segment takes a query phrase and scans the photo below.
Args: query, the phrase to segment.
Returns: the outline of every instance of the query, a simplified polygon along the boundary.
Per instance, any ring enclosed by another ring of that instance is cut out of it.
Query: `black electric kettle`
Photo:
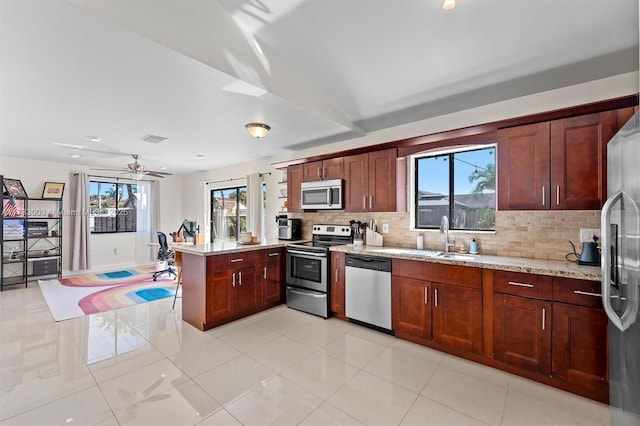
[[[577,253],[575,246],[571,241],[569,241],[573,249],[573,253],[568,253],[567,258],[569,261],[569,255],[573,255],[578,259],[577,262],[579,265],[600,266],[601,262],[601,255],[597,245],[598,236],[594,236],[592,242],[582,242],[582,250],[580,254]]]

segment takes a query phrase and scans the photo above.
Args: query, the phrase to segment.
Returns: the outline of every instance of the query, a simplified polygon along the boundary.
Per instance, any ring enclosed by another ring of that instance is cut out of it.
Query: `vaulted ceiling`
[[[638,0],[459,0],[456,8],[446,12],[438,0],[0,0],[0,154],[10,156],[104,167],[120,167],[131,161],[130,154],[140,154],[148,168],[168,167],[167,171],[181,174],[233,164],[361,136],[369,132],[504,100],[638,70]],[[269,124],[273,129],[264,139],[256,140],[247,134],[244,124],[257,121]],[[168,138],[156,145],[140,139],[150,134]]]

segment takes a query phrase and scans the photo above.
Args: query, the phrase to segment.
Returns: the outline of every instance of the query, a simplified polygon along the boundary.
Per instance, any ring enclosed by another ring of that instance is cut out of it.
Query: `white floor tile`
[[[276,376],[255,387],[247,393],[224,407],[228,411],[244,425],[262,425],[266,424],[283,425],[297,424],[311,413],[322,403],[321,399],[282,377]]]
[[[333,425],[337,426],[341,425],[348,426],[358,426],[363,424],[347,414],[327,403],[324,403],[300,423],[301,426],[320,426]]]
[[[304,388],[310,391],[322,399],[326,399],[334,393],[358,372],[357,368],[331,357],[324,353],[320,352],[313,353],[282,373],[281,375]]]
[[[194,378],[194,381],[212,396],[215,400],[224,405],[244,394],[262,382],[271,377],[276,373],[245,355],[243,355],[226,363],[212,369]]]
[[[485,424],[443,405],[422,396],[419,396],[403,420],[401,424],[408,426],[414,425],[435,426],[482,426]]]
[[[212,338],[209,342],[180,352],[170,357],[173,362],[190,377],[194,377],[203,373],[241,355],[241,352],[216,338]]]
[[[190,379],[184,373],[168,360],[164,359],[129,373],[117,377],[107,381],[99,385],[107,401],[114,412],[122,410],[138,403],[143,404],[149,402],[153,402],[170,397],[169,390]]]
[[[112,420],[113,416],[110,408],[97,386],[83,390],[63,398],[58,399],[50,403],[43,405],[0,423],[10,425],[25,425],[76,424],[99,424],[108,420]]]
[[[465,371],[453,370],[441,364],[435,372],[423,390],[422,395],[452,409],[485,423],[493,425],[500,424],[504,410],[507,391],[508,378],[504,384],[499,385],[477,375],[468,374],[469,367],[465,365]],[[493,378],[492,372],[487,372],[486,376]]]
[[[366,424],[387,425],[399,423],[412,405],[418,395],[412,392],[365,372],[363,370],[351,379],[339,390],[330,397],[327,402],[361,422]]]
[[[90,388],[96,384],[86,365],[77,365],[66,369],[55,372],[50,375],[26,381],[7,387],[0,388],[0,420],[5,419],[68,396],[82,390]]]
[[[178,424],[227,425],[276,423],[314,425],[335,424],[478,425],[561,425],[576,424],[610,426],[608,406],[334,318],[325,319],[280,306],[203,333],[181,320],[181,301],[171,310],[172,298],[55,323],[37,285],[27,287],[0,292],[0,424],[48,424],[55,423],[112,425],[123,424]]]
[[[140,419],[144,419],[145,424],[162,425],[195,425],[220,408],[219,404],[214,400],[202,389],[191,380],[165,390],[161,393],[146,398],[123,410],[115,412],[119,425],[139,425]]]
[[[281,372],[290,367],[316,350],[309,346],[298,342],[284,336],[282,336],[276,339],[254,349],[247,353],[247,355],[276,372]]]

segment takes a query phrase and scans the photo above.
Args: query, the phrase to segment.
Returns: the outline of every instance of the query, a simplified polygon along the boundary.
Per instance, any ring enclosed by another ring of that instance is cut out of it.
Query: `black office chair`
[[[177,275],[175,269],[174,252],[169,249],[166,235],[162,232],[157,232],[159,247],[158,251],[157,260],[167,262],[167,268],[163,270],[159,271],[155,271],[153,274],[153,280],[156,281],[157,277],[166,274],[173,275],[174,278],[177,279]]]

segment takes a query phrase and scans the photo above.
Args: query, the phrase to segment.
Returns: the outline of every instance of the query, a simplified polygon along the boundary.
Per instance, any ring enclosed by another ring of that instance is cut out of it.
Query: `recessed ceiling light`
[[[201,160],[205,158],[205,156],[200,154],[199,154],[195,156],[197,157],[197,159]]]
[[[88,139],[92,142],[101,142],[101,137],[97,136],[87,136]]]
[[[77,153],[72,153],[74,154],[68,154],[73,158],[77,158],[81,157],[81,155]]]
[[[159,168],[162,170],[166,170],[169,168],[167,166],[163,166]]]

